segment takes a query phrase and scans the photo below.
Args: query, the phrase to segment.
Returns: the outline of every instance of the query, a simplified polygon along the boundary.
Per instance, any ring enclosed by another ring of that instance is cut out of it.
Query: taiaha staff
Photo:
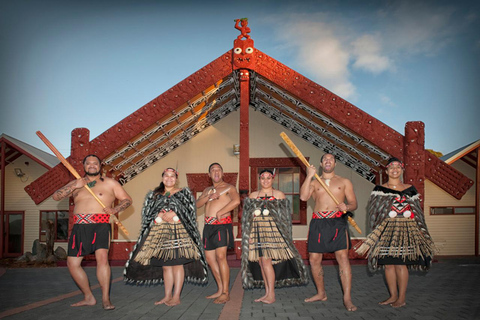
[[[283,131],[280,135],[283,139],[296,155],[303,163],[305,166],[310,167],[310,165],[306,158],[305,158],[301,152],[284,132]],[[339,202],[321,179],[318,175],[319,174],[315,173],[315,177],[328,194],[338,206]],[[362,234],[361,229],[360,229],[355,221],[352,217],[348,216],[348,222],[361,234]]]
[[[70,172],[76,179],[82,178],[78,173],[71,165],[56,148],[40,131],[35,132],[39,137],[55,155]],[[128,231],[118,219],[114,214],[110,214],[114,221],[125,234],[129,235]],[[95,199],[103,208],[107,208],[103,203],[95,194],[87,184],[83,185],[91,194]]]

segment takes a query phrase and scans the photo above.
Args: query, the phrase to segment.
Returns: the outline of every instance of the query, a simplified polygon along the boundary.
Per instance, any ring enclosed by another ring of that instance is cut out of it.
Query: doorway
[[[6,211],[4,217],[4,257],[15,257],[23,255],[24,237],[24,212],[10,212]]]

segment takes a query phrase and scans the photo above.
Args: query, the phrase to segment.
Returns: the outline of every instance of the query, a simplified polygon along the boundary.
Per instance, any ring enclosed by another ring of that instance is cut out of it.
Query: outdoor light
[[[240,153],[240,145],[238,144],[234,144],[233,147],[233,154],[235,155],[239,155]]]
[[[18,177],[22,177],[26,174],[19,168],[15,168],[14,171],[16,176]]]

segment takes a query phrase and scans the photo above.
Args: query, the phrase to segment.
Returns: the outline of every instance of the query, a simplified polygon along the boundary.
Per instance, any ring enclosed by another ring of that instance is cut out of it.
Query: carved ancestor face
[[[243,68],[248,69],[254,69],[255,63],[255,55],[254,42],[252,39],[248,39],[242,40],[236,39],[234,42],[233,56],[233,60],[234,70]]]

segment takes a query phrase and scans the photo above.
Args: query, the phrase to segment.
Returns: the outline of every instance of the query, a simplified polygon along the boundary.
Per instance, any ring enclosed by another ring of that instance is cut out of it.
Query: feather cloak
[[[421,207],[419,195],[414,185],[402,191],[393,190],[379,185],[377,185],[372,192],[367,205],[367,211],[369,215],[369,221],[372,232],[367,237],[363,243],[356,251],[361,254],[368,253],[368,265],[370,270],[374,271],[384,266],[378,264],[378,255],[374,253],[379,246],[382,238],[385,226],[389,221],[398,221],[399,218],[390,218],[389,213],[392,209],[395,199],[405,197],[404,205],[408,204],[413,215],[413,227],[403,234],[403,236],[414,240],[417,244],[413,246],[414,251],[413,255],[422,261],[422,264],[407,264],[407,268],[426,271],[430,268],[433,255],[436,250],[432,239],[428,231],[425,221],[424,214]],[[402,232],[395,230],[398,235],[402,236]]]
[[[307,270],[300,255],[293,242],[292,235],[292,218],[291,218],[289,201],[286,199],[267,200],[247,198],[244,201],[242,220],[242,243],[241,270],[243,289],[264,288],[264,282],[260,272],[260,266],[258,262],[248,261],[250,234],[251,234],[255,210],[264,208],[269,210],[269,216],[272,218],[288,248],[293,253],[293,258],[277,263],[273,265],[275,273],[275,288],[305,285],[308,283],[308,279]]]
[[[140,235],[131,253],[124,270],[124,281],[129,284],[146,285],[163,284],[163,267],[148,265],[143,265],[134,260],[148,236],[155,219],[160,211],[164,209],[174,211],[190,237],[197,248],[200,255],[199,259],[184,265],[185,275],[185,281],[193,284],[204,285],[208,283],[208,272],[206,259],[196,221],[196,209],[195,200],[191,192],[187,187],[170,196],[160,195],[154,195],[152,190],[147,194],[142,211],[142,218]]]

